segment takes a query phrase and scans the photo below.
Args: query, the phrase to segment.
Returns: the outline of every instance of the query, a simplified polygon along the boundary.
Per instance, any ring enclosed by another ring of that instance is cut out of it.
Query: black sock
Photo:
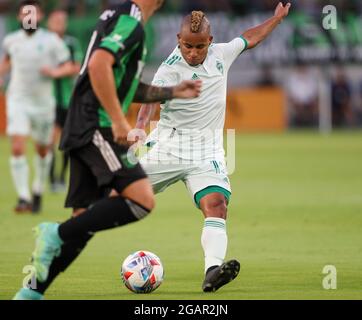
[[[147,216],[150,211],[138,204],[128,199],[117,196],[118,197],[107,198],[97,202],[85,212],[78,217],[68,220],[60,225],[58,230],[60,238],[66,243],[66,242],[78,239],[87,235],[100,231],[110,229],[137,221]]]
[[[61,170],[60,181],[61,183],[65,183],[65,178],[69,161],[69,154],[68,152],[64,152],[63,155],[62,169]]]
[[[52,185],[55,184],[56,180],[55,174],[56,168],[56,156],[55,151],[53,148],[52,153],[53,155],[51,163],[50,172],[49,174],[50,182]]]
[[[61,252],[60,256],[55,258],[52,263],[49,269],[49,274],[47,280],[44,282],[37,282],[37,288],[33,290],[39,293],[43,294],[61,272],[64,272],[67,268],[79,255],[94,235],[88,235],[83,237],[78,240],[68,242],[61,247]]]

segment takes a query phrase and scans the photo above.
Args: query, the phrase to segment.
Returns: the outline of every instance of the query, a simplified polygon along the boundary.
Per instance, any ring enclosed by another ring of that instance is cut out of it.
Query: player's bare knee
[[[25,149],[18,145],[13,145],[11,150],[12,154],[12,156],[16,157],[20,157],[24,155],[25,153]]]
[[[45,158],[48,154],[49,152],[49,147],[47,146],[43,146],[37,145],[36,148],[36,150],[38,154],[41,158]]]
[[[220,197],[213,199],[208,201],[201,207],[205,217],[210,217],[226,219],[227,217],[227,202],[225,198],[223,197],[218,198]]]
[[[11,150],[12,156],[16,157],[20,157],[24,155],[25,155],[25,144],[23,142],[19,141],[13,141],[11,145]]]

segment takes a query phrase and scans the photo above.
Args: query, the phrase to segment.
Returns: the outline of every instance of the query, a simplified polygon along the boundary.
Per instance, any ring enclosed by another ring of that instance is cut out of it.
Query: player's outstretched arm
[[[144,103],[161,102],[177,98],[184,99],[189,99],[198,97],[201,92],[202,81],[185,80],[178,85],[171,87],[159,87],[140,83],[134,98],[134,102],[140,103]]]
[[[274,16],[263,23],[253,28],[249,29],[243,33],[243,37],[247,40],[248,44],[248,49],[254,48],[256,46],[271,34],[272,32],[282,21],[289,13],[291,5],[290,3],[286,4],[285,6],[280,2],[276,8]]]

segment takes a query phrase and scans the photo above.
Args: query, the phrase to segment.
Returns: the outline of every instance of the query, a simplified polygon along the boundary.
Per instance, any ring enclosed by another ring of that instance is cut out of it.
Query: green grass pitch
[[[236,171],[231,177],[233,192],[227,226],[229,238],[228,258],[237,258],[242,264],[241,274],[234,282],[213,294],[205,294],[200,291],[203,278],[203,255],[200,243],[200,236],[203,220],[201,213],[194,207],[182,183],[176,185],[157,197],[157,208],[151,216],[139,223],[99,234],[95,237],[81,256],[67,271],[59,277],[46,294],[47,299],[204,299],[362,299],[362,132],[340,132],[328,137],[306,132],[281,135],[239,135],[236,140]],[[65,195],[46,194],[44,212],[39,216],[16,216],[12,211],[16,199],[11,180],[8,165],[9,143],[1,137],[0,147],[0,299],[10,299],[20,286],[25,275],[22,271],[27,264],[34,245],[31,228],[42,221],[62,221],[69,216],[70,212],[62,208]],[[137,295],[129,292],[121,282],[119,272],[122,261],[130,253],[140,249],[152,251],[159,255],[165,267],[165,281],[157,291],[148,295]],[[323,277],[322,270],[325,265],[334,265],[337,270],[337,290],[325,290],[322,285]]]

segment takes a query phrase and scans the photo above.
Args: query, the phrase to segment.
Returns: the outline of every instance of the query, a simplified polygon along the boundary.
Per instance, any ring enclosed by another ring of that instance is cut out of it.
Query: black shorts
[[[67,116],[68,110],[64,108],[61,106],[57,106],[56,111],[56,117],[55,121],[56,125],[60,127],[60,128],[64,128],[65,123]]]
[[[135,158],[127,158],[128,148],[113,142],[111,131],[103,131],[97,130],[93,137],[93,141],[83,147],[70,151],[70,174],[69,189],[65,205],[68,208],[87,208],[92,204],[101,199],[109,195],[109,192],[113,189],[120,193],[131,184],[141,179],[148,178],[146,174],[139,163],[134,161]]]

